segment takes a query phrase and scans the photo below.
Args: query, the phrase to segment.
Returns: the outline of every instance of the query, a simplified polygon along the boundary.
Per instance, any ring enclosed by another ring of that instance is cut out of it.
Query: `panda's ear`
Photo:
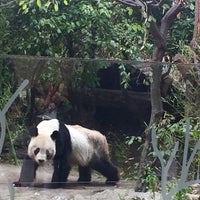
[[[31,137],[34,137],[38,135],[38,131],[37,127],[32,127],[29,129],[29,133]]]
[[[58,139],[59,135],[59,132],[58,131],[54,131],[51,135],[52,140],[54,140]]]

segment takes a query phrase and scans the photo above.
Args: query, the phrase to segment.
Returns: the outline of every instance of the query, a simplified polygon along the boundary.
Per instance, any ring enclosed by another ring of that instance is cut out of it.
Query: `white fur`
[[[39,160],[42,160],[47,161],[46,149],[47,151],[48,149],[51,154],[53,159],[54,155],[55,156],[56,149],[55,147],[55,143],[48,135],[42,134],[36,137],[32,137],[32,138],[29,144],[28,149],[28,155],[38,163],[39,163]],[[37,155],[34,155],[34,150],[39,147],[40,149],[40,150]]]
[[[53,119],[49,120],[45,120],[41,122],[37,125],[38,130],[38,134],[44,134],[50,136],[53,132],[54,131],[58,131],[59,129],[59,121],[56,119]]]
[[[75,129],[73,126],[69,125],[65,125],[68,129],[70,133],[72,146],[72,161],[74,164],[78,164],[84,166],[86,166],[89,162],[91,159],[94,152],[92,144],[88,141],[88,139],[85,134]]]

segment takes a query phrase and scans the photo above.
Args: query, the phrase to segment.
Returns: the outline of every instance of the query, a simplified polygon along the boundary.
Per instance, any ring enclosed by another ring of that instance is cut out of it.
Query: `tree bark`
[[[197,64],[199,61],[200,50],[199,46],[200,42],[200,1],[196,0],[195,3],[195,22],[194,26],[193,37],[190,43],[191,48],[189,54],[190,52],[190,60],[186,60],[182,54],[178,54],[174,56],[173,60],[174,64],[176,64],[177,68],[181,74],[186,84],[186,103],[185,110],[186,116],[193,117],[195,117],[199,115],[199,110],[196,105],[199,105],[200,101],[200,86],[199,75],[200,71],[199,70],[199,66],[195,65],[191,65],[191,63],[193,63]]]
[[[147,168],[148,165],[149,167],[152,163],[148,156],[147,156],[150,151],[151,153],[151,137],[152,125],[157,124],[160,122],[163,116],[164,110],[163,112],[163,107],[161,99],[161,88],[160,90],[162,71],[162,67],[159,61],[157,64],[156,62],[152,64],[152,78],[153,80],[151,84],[151,95],[150,93],[151,99],[151,113],[150,122],[147,129],[145,133],[145,139],[142,150],[141,155],[139,170],[138,174],[140,175],[138,176],[142,176],[144,172]],[[159,48],[155,47],[154,50],[154,54],[155,58],[153,59],[159,60],[159,56],[160,57],[165,54],[164,53],[162,54],[160,53]],[[141,180],[138,179],[137,186],[136,190],[140,190],[144,191],[146,190],[146,186],[142,184]]]
[[[193,38],[190,44],[191,46],[191,47],[196,54],[197,55],[199,55],[200,54],[200,50],[199,46],[200,42],[200,2],[199,0],[195,0],[195,22],[194,27]],[[196,61],[194,57],[194,63],[197,63],[197,59]]]
[[[186,96],[188,105],[186,109],[186,114],[189,116],[197,117],[199,114],[199,110],[196,105],[199,105],[200,101],[200,89],[199,72],[200,74],[199,66],[193,65],[195,66],[190,65],[187,69],[186,76],[187,74],[186,80],[187,78],[186,87]],[[194,26],[193,37],[190,43],[191,48],[192,50],[191,57],[191,61],[189,61],[190,63],[192,62],[196,64],[199,63],[200,59],[199,54],[200,56],[200,46],[199,48],[200,42],[200,2],[199,0],[195,0],[195,22]]]

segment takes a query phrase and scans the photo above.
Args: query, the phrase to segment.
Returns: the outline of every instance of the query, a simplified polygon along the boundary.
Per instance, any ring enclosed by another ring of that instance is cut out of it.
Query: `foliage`
[[[186,188],[181,190],[178,192],[177,193],[174,198],[173,200],[181,200],[186,199],[186,194],[192,191],[192,187],[190,186]]]
[[[0,60],[0,97],[1,95],[0,102],[0,109],[2,109],[7,102],[11,96],[13,91],[13,84],[14,76],[12,70],[9,66],[6,60]]]
[[[169,156],[171,152],[171,148],[177,140],[178,141],[179,141],[182,146],[182,150],[183,148],[184,140],[186,132],[186,120],[187,119],[183,118],[177,122],[174,122],[174,117],[171,115],[166,113],[164,116],[163,120],[161,121],[156,129],[157,131],[157,136],[159,139],[159,148],[163,155],[168,156]],[[190,121],[190,128],[191,142],[190,140],[191,145],[196,141],[199,139],[200,119],[199,117],[192,117]],[[180,150],[177,156],[182,156],[183,153],[181,149]]]
[[[188,64],[192,63],[194,58],[195,53],[190,46],[185,43],[182,41],[180,41],[179,44],[179,49],[181,50],[179,50],[185,61],[187,61]]]
[[[157,191],[158,189],[159,182],[158,177],[154,170],[150,167],[147,167],[146,171],[144,175],[144,177],[142,181],[142,182],[147,184],[147,188],[150,192],[154,192],[153,193]]]
[[[172,26],[170,30],[170,37],[168,37],[168,43],[167,41],[168,47],[168,51],[170,55],[174,55],[182,51],[182,49],[180,45],[180,42],[185,44],[189,44],[192,39],[194,26],[194,2],[188,2],[188,6],[181,14],[181,15],[180,19],[176,20]]]
[[[177,82],[177,84],[174,80],[174,84],[172,89],[171,87],[170,95],[169,95],[162,99],[165,104],[167,105],[168,111],[174,118],[173,120],[175,121],[179,120],[179,119],[184,117],[185,107],[186,98],[185,97],[184,84],[181,85],[180,82]]]
[[[22,111],[21,113],[18,105],[17,107],[15,103],[9,110],[6,114],[8,118],[6,121],[6,125],[5,126],[8,134],[6,136],[5,146],[9,149],[9,154],[12,153],[15,164],[18,164],[18,162],[14,146],[16,141],[17,141],[22,133],[23,133],[24,129],[22,131],[22,127],[21,123],[19,126],[19,121],[14,121],[18,118],[23,119],[24,115]],[[5,105],[7,104],[14,92],[15,86],[14,71],[11,66],[11,63],[9,59],[1,59],[0,62],[0,97],[1,95],[0,102],[0,110],[3,110]],[[9,157],[10,159],[10,154]]]
[[[17,54],[58,56],[81,57],[87,58],[102,57],[109,57],[128,59],[140,60],[145,57],[149,57],[152,46],[147,42],[141,56],[140,48],[143,46],[143,40],[145,31],[142,24],[135,22],[134,11],[126,8],[120,5],[116,5],[109,1],[95,1],[85,0],[79,1],[75,0],[67,2],[68,1],[48,1],[45,3],[41,1],[33,1],[21,0],[19,4],[21,8],[19,11],[17,5],[7,13],[13,13],[14,18],[9,18],[10,14],[4,13],[4,18],[8,19],[9,25],[6,30],[11,34],[6,35],[5,41],[3,47],[4,52],[9,52],[13,54]],[[56,4],[60,9],[55,9]],[[11,37],[14,33],[15,38]]]
[[[127,144],[129,146],[133,144],[134,142],[135,141],[139,143],[143,142],[142,141],[142,137],[138,136],[127,136],[126,139],[125,144]]]
[[[119,133],[115,132],[109,131],[107,137],[109,142],[113,144],[110,147],[111,152],[112,156],[111,157],[115,159],[120,167],[121,171],[120,175],[122,179],[131,180],[138,179],[138,175],[137,173],[139,162],[138,164],[137,156],[135,157],[133,157],[133,152],[136,151],[135,149],[139,150],[138,149],[138,148],[141,143],[141,137],[137,137],[131,136],[130,137],[123,135],[125,134],[120,133],[120,135],[116,135]]]
[[[20,0],[18,5],[14,2],[4,2],[0,8],[1,17],[0,24],[1,28],[0,33],[0,46],[2,42],[2,52],[7,53],[17,54],[58,56],[81,57],[87,58],[100,57],[141,60],[150,58],[153,43],[148,36],[148,29],[150,21],[154,19],[150,16],[146,16],[145,8],[141,17],[135,10],[129,7],[128,8],[110,1],[98,1],[84,0],[80,1],[58,0],[51,1],[47,0],[43,1],[39,0]],[[179,41],[183,41],[186,45],[190,40],[192,35],[194,16],[194,2],[189,0],[187,9],[181,13],[181,18],[174,23],[169,36],[168,47],[170,54],[175,54],[179,49]],[[159,24],[162,15],[169,9],[170,1],[163,5],[161,13],[152,13]]]
[[[99,82],[98,78],[96,74],[97,74],[97,70],[102,67],[106,67],[107,65],[104,61],[100,62],[93,62],[85,60],[85,61],[82,62],[80,61],[74,63],[74,67],[73,74],[72,83],[71,83],[73,88],[93,88],[97,86],[98,86]]]
[[[41,74],[41,83],[45,84],[46,83],[51,83],[51,85],[58,85],[59,81],[60,83],[61,78],[61,74],[59,66],[59,65],[63,64],[58,60],[54,60],[56,61],[49,61],[44,64],[44,65],[46,68],[46,70],[43,70]]]
[[[26,129],[24,121],[25,117],[18,109],[19,109],[16,104],[11,107],[15,107],[8,113],[8,119],[6,124],[6,128],[7,134],[5,140],[4,149],[5,151],[1,156],[2,159],[13,163],[17,165],[19,165],[19,160],[18,156],[16,152],[16,147],[20,148],[25,149],[27,144],[24,141],[25,137],[27,137],[23,134],[26,133]]]
[[[121,82],[121,86],[122,84],[123,88],[127,89],[129,87],[130,77],[129,73],[126,72],[126,68],[124,64],[121,64],[119,67],[121,79],[122,81]]]
[[[42,2],[41,0],[33,0],[35,1],[29,0],[20,0],[19,3],[19,7],[20,5],[21,9],[27,12],[28,12],[30,6],[33,5],[37,5],[40,9],[43,6],[47,8],[50,6],[53,6],[54,10],[57,11],[59,10],[59,6],[62,6],[64,3],[64,5],[68,5],[68,0],[64,0],[60,1],[61,0],[56,0],[52,1],[48,0]]]
[[[192,187],[190,186],[188,187],[183,189],[177,192],[175,196],[174,195],[173,200],[181,200],[186,199],[186,194],[192,191]],[[176,186],[177,182],[178,184],[178,179],[175,179],[175,180],[167,185],[167,190],[170,191],[170,189],[171,189]]]

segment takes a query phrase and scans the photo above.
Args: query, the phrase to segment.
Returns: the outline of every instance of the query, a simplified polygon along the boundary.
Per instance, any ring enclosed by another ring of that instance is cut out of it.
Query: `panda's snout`
[[[43,159],[38,159],[38,161],[41,165],[42,164],[46,161]]]

